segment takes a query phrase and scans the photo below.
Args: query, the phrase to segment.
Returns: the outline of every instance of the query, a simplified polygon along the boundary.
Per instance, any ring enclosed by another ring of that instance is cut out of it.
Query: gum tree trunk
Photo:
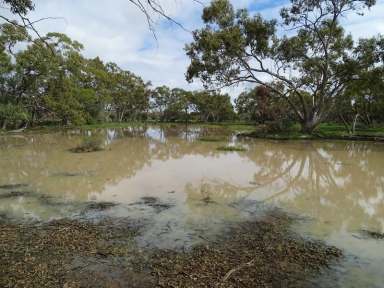
[[[306,118],[301,121],[301,132],[304,133],[308,134],[312,134],[313,132],[321,122],[321,118],[318,113],[310,113]]]

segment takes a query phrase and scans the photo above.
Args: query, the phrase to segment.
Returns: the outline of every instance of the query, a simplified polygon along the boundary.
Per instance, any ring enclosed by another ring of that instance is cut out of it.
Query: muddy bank
[[[63,220],[46,223],[20,224],[8,222],[4,220],[0,222],[0,287],[307,287],[316,286],[313,279],[341,257],[341,251],[336,248],[326,246],[322,243],[303,239],[289,230],[292,219],[283,214],[273,212],[262,219],[229,225],[222,235],[216,239],[205,239],[204,244],[198,246],[189,251],[179,252],[154,249],[142,250],[138,247],[135,240],[143,228],[127,219],[115,219],[94,223],[75,220]]]

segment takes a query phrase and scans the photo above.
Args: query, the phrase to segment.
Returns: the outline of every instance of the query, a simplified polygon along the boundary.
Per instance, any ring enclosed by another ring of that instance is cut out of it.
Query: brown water
[[[221,129],[177,126],[172,128],[146,127],[135,127],[124,129],[76,130],[42,134],[34,133],[19,135],[0,136],[0,185],[20,185],[0,188],[0,195],[11,192],[20,192],[17,197],[1,197],[0,202],[0,213],[12,218],[22,220],[36,219],[43,220],[66,217],[97,217],[105,215],[113,217],[128,216],[150,224],[140,240],[143,246],[153,245],[165,248],[179,248],[193,245],[199,241],[204,233],[213,234],[223,228],[228,221],[241,221],[268,206],[276,206],[304,217],[295,228],[305,235],[322,240],[342,248],[347,256],[341,266],[335,268],[335,276],[322,279],[325,287],[329,280],[343,287],[382,287],[384,280],[384,241],[366,237],[361,230],[384,233],[384,145],[375,143],[319,141],[271,141],[251,139],[237,139],[231,132]],[[102,142],[105,151],[89,153],[73,153],[68,150],[84,142],[84,137],[92,137]],[[116,207],[100,212],[84,212],[84,205],[90,201],[119,203]],[[243,152],[221,152],[215,148],[227,144],[240,144],[248,149]],[[226,137],[222,142],[202,142],[198,138],[206,135],[218,135]],[[157,205],[144,205],[155,200]]]

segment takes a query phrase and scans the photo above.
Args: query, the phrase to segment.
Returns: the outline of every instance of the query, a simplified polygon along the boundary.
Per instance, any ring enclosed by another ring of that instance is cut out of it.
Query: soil
[[[262,219],[229,225],[218,239],[208,240],[188,251],[176,251],[160,250],[155,248],[143,250],[138,247],[135,240],[142,228],[138,223],[133,224],[129,219],[105,219],[100,222],[95,222],[80,220],[60,220],[43,223],[15,223],[3,218],[0,222],[0,287],[178,287],[315,287],[317,276],[325,272],[342,257],[342,252],[337,248],[327,246],[323,243],[303,238],[293,232],[289,228],[293,220],[283,213],[272,212]]]

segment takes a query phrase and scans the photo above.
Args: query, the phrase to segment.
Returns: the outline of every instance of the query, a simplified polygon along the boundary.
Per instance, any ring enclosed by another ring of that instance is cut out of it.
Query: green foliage
[[[19,125],[28,121],[28,115],[27,113],[22,107],[8,103],[9,104],[1,104],[0,102],[0,129],[15,128],[17,128]]]
[[[372,66],[375,58],[368,55],[361,59],[355,48],[351,35],[346,35],[339,21],[348,11],[360,13],[364,7],[371,7],[376,1],[339,0],[331,1],[322,0],[314,1],[291,0],[291,5],[281,10],[281,20],[266,20],[260,15],[251,15],[245,10],[235,11],[228,0],[214,0],[204,10],[202,18],[206,26],[193,32],[194,42],[186,46],[186,51],[191,60],[187,73],[187,80],[198,78],[208,87],[236,85],[240,83],[252,83],[267,87],[274,92],[270,95],[285,100],[296,118],[302,125],[302,131],[310,133],[325,120],[335,105],[334,100],[341,96],[358,71]],[[291,31],[288,35],[280,36],[277,32],[277,25],[282,25],[283,29]],[[369,42],[364,45],[380,50],[378,43]],[[256,111],[249,110],[250,118],[255,117]],[[254,105],[245,101],[250,99],[239,99],[246,105]]]
[[[217,148],[217,150],[222,151],[231,152],[235,152],[235,151],[239,152],[243,152],[248,150],[242,146],[221,146]]]
[[[11,13],[16,14],[26,15],[28,12],[34,9],[34,5],[32,1],[33,0],[1,0],[0,3],[2,2],[7,5],[9,6]]]
[[[222,142],[226,140],[224,137],[212,136],[203,136],[205,137],[201,137],[197,140],[204,142]]]
[[[235,115],[229,95],[215,92],[205,91],[199,91],[189,92],[179,88],[171,89],[165,86],[155,88],[152,94],[152,110],[153,114],[158,120],[167,122],[196,120],[206,122],[220,122],[234,119]]]
[[[113,119],[119,122],[130,120],[139,120],[145,119],[145,115],[149,107],[149,91],[147,86],[141,78],[136,76],[130,72],[121,69],[115,64],[109,63],[107,64],[108,78],[108,92],[111,99],[111,110],[114,114]]]
[[[216,92],[204,91],[194,93],[192,100],[195,110],[199,114],[200,121],[207,122],[216,122],[229,121],[235,119],[235,114],[233,108],[230,98],[229,94],[221,94]]]
[[[101,151],[105,149],[104,146],[103,140],[101,138],[93,136],[89,136],[89,137],[84,138],[83,143],[80,145],[74,148],[70,149],[71,152],[76,153],[85,153],[96,152]]]
[[[251,90],[241,93],[235,101],[236,109],[241,120],[255,122],[259,124],[269,124],[269,126],[276,126],[276,130],[281,130],[285,128],[285,126],[290,124],[294,118],[294,116],[288,104],[285,100],[273,95],[274,92],[270,89],[264,86],[258,86]]]
[[[2,24],[0,30],[0,103],[15,105],[24,109],[29,116],[28,120],[32,126],[41,122],[51,121],[59,122],[63,125],[79,125],[112,120],[126,121],[132,119],[141,120],[149,108],[149,92],[148,85],[139,77],[130,72],[123,70],[113,63],[104,64],[99,58],[91,59],[84,58],[81,53],[83,48],[82,44],[61,33],[49,33],[45,36],[32,41],[25,29],[16,25]],[[11,50],[18,42],[27,42],[28,47],[15,53]]]

